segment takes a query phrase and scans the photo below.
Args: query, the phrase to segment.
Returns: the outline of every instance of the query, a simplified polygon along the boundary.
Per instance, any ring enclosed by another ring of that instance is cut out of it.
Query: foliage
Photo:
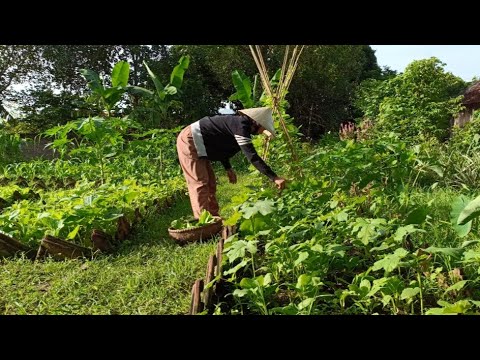
[[[478,241],[472,238],[469,225],[457,225],[479,214],[476,202],[468,206],[469,200],[454,201],[455,193],[437,203],[437,196],[417,197],[418,176],[427,170],[441,174],[441,170],[418,159],[419,147],[410,148],[393,133],[383,138],[324,142],[309,155],[300,153],[301,167],[305,173],[304,177],[290,182],[280,196],[270,188],[252,188],[251,192],[237,197],[237,211],[225,222],[238,224],[239,233],[225,242],[224,278],[231,284],[230,293],[236,301],[224,311],[233,314],[383,314],[478,313],[479,292],[472,293],[472,284],[479,278],[474,264],[478,264]],[[447,305],[465,300],[468,306],[458,307]],[[468,282],[463,277],[464,271],[469,273]],[[453,202],[456,208],[449,209]]]
[[[194,280],[204,277],[208,258],[217,246],[215,241],[197,243],[186,246],[180,246],[170,239],[166,230],[172,220],[192,212],[188,198],[182,197],[167,211],[161,214],[150,213],[128,239],[124,241],[113,256],[100,255],[91,260],[87,259],[60,261],[49,260],[33,262],[25,258],[2,259],[2,270],[0,274],[0,314],[86,314],[117,314],[158,315],[187,314],[190,304],[190,290]],[[234,187],[229,183],[226,175],[220,173],[218,199],[222,210],[230,206],[231,197],[246,187],[253,179],[248,176],[239,176],[239,181]]]
[[[445,64],[433,57],[429,59],[414,61],[408,65],[404,73],[388,80],[381,81],[375,80],[370,80],[362,84],[358,97],[357,104],[367,117],[374,120],[378,133],[391,131],[398,132],[403,138],[415,143],[420,143],[430,137],[434,137],[441,141],[445,140],[448,133],[450,118],[460,111],[461,93],[465,86],[463,80],[443,70]]]
[[[329,130],[336,130],[339,123],[349,118],[353,119],[355,112],[352,103],[354,91],[360,81],[369,76],[379,76],[380,71],[369,46],[325,46],[311,45],[306,47],[300,59],[297,71],[291,85],[289,99],[290,105],[289,112],[297,125],[302,125],[306,136],[316,138]],[[215,114],[221,102],[226,100],[232,92],[232,85],[228,80],[235,68],[251,78],[258,72],[248,46],[244,45],[238,46],[173,46],[172,53],[191,54],[192,60],[191,72],[185,86],[185,94],[184,109],[185,117],[189,120]],[[285,47],[278,45],[262,47],[267,68],[271,70],[281,68]]]
[[[178,219],[172,220],[170,227],[173,229],[187,229],[191,228],[200,227],[209,224],[214,223],[216,220],[207,210],[203,209],[198,219],[193,218],[189,217],[185,217]]]
[[[101,165],[102,175],[102,181],[104,181],[104,165],[103,167],[104,156],[112,151],[113,156],[117,151],[111,145],[115,146],[119,140],[123,140],[121,133],[117,131],[113,132],[114,128],[114,122],[107,122],[102,118],[91,118],[81,119],[70,122],[63,126],[57,126],[46,131],[44,135],[54,137],[54,141],[47,145],[58,151],[63,159],[68,154],[72,155],[81,154],[91,154],[91,160]],[[80,135],[79,146],[83,141],[90,142],[86,147],[76,146],[72,148],[73,142],[79,140],[69,137],[70,132]]]
[[[18,134],[13,134],[6,132],[4,126],[0,123],[0,168],[7,164],[12,163],[21,159],[21,155],[20,148],[22,141]]]
[[[239,70],[232,71],[232,78],[233,82],[236,92],[228,98],[231,101],[240,101],[244,108],[251,108],[255,107],[259,104],[260,100],[260,95],[258,91],[258,75],[255,75],[253,86],[250,80],[243,72]]]
[[[40,56],[40,51],[39,46],[29,45],[0,45],[0,104],[9,94],[11,85],[20,83],[23,81],[35,79],[36,72],[42,70],[42,62]]]
[[[30,91],[24,91],[24,104],[20,109],[25,116],[20,123],[27,124],[31,127],[31,133],[37,133],[42,132],[54,126],[63,125],[77,118],[96,114],[97,110],[92,104],[88,104],[84,99],[77,95],[64,91],[57,93],[50,89],[42,89],[44,88]]]
[[[154,126],[161,127],[167,127],[168,121],[172,115],[169,111],[172,107],[178,106],[180,103],[174,100],[173,101],[173,96],[180,92],[183,83],[183,79],[185,72],[188,68],[190,59],[189,56],[182,56],[170,74],[170,81],[167,85],[163,86],[159,78],[149,67],[145,61],[144,64],[155,86],[155,91],[136,86],[129,87],[130,93],[140,95],[146,99],[147,108],[137,108],[132,115],[132,117],[140,117],[140,121],[142,121],[142,112],[146,111],[148,118],[148,123],[150,127]]]
[[[233,88],[231,82],[231,73],[236,69],[240,69],[249,75],[253,75],[256,70],[255,64],[247,45],[177,45],[172,47],[172,58],[178,58],[181,56],[189,55],[191,59],[188,78],[185,81],[183,89],[184,96],[182,99],[184,105],[182,110],[179,114],[179,118],[184,124],[193,122],[207,115],[210,116],[218,114],[218,110],[232,92]],[[167,76],[168,72],[164,69],[163,76]]]
[[[81,69],[81,73],[88,82],[88,86],[92,92],[92,96],[87,101],[97,102],[99,106],[99,109],[105,117],[110,117],[115,107],[121,99],[122,95],[127,91],[127,86],[129,77],[130,69],[128,62],[120,61],[113,67],[110,82],[112,86],[105,85],[99,75],[95,71],[86,69]]]
[[[480,145],[480,110],[476,110],[473,114],[472,119],[468,122],[462,127],[454,126],[452,129],[452,134],[448,142],[448,147],[451,152],[456,152],[464,154],[471,154],[471,152],[477,152]]]
[[[448,142],[442,146],[436,156],[444,171],[443,183],[447,186],[452,186],[458,188],[463,188],[475,190],[480,188],[480,156],[479,152],[480,148],[480,112],[476,111],[474,115],[473,119],[465,124],[462,128],[455,126],[452,130],[452,134]]]
[[[355,92],[360,82],[366,78],[372,77],[376,78],[381,76],[381,72],[369,46],[351,45],[312,45],[306,47],[300,58],[298,67],[289,90],[289,101],[290,105],[289,112],[296,120],[297,124],[302,125],[302,132],[309,138],[315,139],[329,131],[337,131],[340,124],[347,120],[353,121],[359,115],[353,103]]]
[[[147,59],[156,61],[167,54],[166,45],[71,45],[48,45],[42,46],[42,57],[48,65],[43,70],[48,76],[55,87],[59,87],[63,89],[68,93],[77,94],[83,94],[84,84],[82,79],[78,77],[78,69],[91,69],[102,77],[110,73],[113,65],[119,61],[127,59],[130,65],[130,83],[134,85],[139,85],[147,81],[147,75],[142,69],[142,61]],[[51,85],[47,83],[44,85]]]

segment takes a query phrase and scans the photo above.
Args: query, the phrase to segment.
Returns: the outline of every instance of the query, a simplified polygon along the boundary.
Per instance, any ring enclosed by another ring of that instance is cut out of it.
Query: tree
[[[313,45],[306,47],[300,59],[299,65],[291,86],[287,99],[291,105],[288,113],[295,117],[297,125],[302,125],[301,132],[311,138],[316,138],[328,131],[337,131],[341,122],[352,120],[356,117],[356,109],[353,102],[355,92],[362,79],[372,76],[380,76],[381,72],[369,46],[355,45]]]
[[[56,93],[51,89],[43,87],[29,92],[24,98],[26,101],[20,109],[26,115],[21,121],[35,132],[42,132],[51,127],[59,125],[63,125],[72,120],[92,114],[97,114],[94,109],[94,105],[87,104],[81,96],[64,91]]]
[[[218,110],[222,105],[235,90],[231,81],[231,72],[239,68],[252,78],[256,72],[256,68],[249,49],[247,45],[178,45],[171,48],[170,67],[165,68],[162,76],[166,78],[169,76],[168,69],[171,69],[182,55],[190,55],[190,64],[188,72],[185,77],[183,88],[183,95],[181,99],[183,103],[183,109],[179,117],[184,124],[192,122],[205,116],[218,114]]]
[[[90,69],[102,75],[109,72],[112,66],[112,55],[115,47],[111,45],[45,45],[43,49],[42,55],[48,65],[45,70],[52,85],[53,86],[64,90],[71,93],[81,94],[86,90],[85,81],[80,75],[80,69]]]
[[[381,71],[376,62],[373,50],[368,46],[361,45],[351,46],[321,46],[311,45],[306,47],[302,55],[287,98],[290,105],[288,112],[295,120],[295,124],[304,126],[302,130],[307,136],[315,138],[329,130],[337,130],[341,121],[355,118],[355,108],[353,102],[354,93],[361,80],[372,76],[381,77]],[[191,64],[184,88],[184,119],[190,122],[203,116],[217,113],[218,108],[235,90],[231,81],[231,75],[234,70],[240,70],[251,79],[258,72],[248,45],[212,45],[208,46],[188,45],[179,45],[172,48],[173,59],[180,54],[190,54]],[[266,65],[271,77],[281,66],[283,61],[285,46],[275,45],[261,46]]]
[[[30,45],[0,45],[0,104],[3,109],[2,102],[6,100],[15,100],[14,93],[12,86],[34,78],[42,68],[42,64],[41,60],[39,47]]]
[[[401,134],[403,138],[415,142],[422,141],[432,136],[442,142],[447,137],[450,119],[461,109],[461,95],[466,85],[462,79],[443,69],[445,65],[437,58],[432,58],[414,61],[407,66],[404,73],[383,81],[371,80],[364,82],[361,87],[358,96],[357,104],[366,116],[375,121],[377,130],[381,132],[388,132],[393,131]]]

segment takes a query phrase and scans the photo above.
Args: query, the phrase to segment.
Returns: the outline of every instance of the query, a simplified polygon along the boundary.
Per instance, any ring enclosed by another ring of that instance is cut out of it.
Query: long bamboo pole
[[[278,117],[287,138],[294,160],[298,162],[298,158],[290,136],[284,120],[279,109],[280,103],[286,95],[287,90],[293,76],[294,71],[298,63],[298,59],[303,47],[298,52],[298,46],[295,46],[291,57],[292,58],[288,59],[289,51],[289,46],[287,45],[284,57],[284,61],[282,67],[280,80],[275,92],[272,90],[267,71],[260,48],[257,44],[254,49],[251,45],[249,46],[260,74],[264,88],[267,93],[272,99],[272,108]],[[264,160],[268,154],[268,150],[270,139],[268,139],[263,154]]]

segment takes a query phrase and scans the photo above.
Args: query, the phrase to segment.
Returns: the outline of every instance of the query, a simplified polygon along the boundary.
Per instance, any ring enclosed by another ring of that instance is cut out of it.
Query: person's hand
[[[227,170],[227,175],[230,183],[235,184],[237,181],[237,177],[235,171],[231,168]]]
[[[280,177],[276,177],[274,180],[275,184],[276,185],[278,189],[282,190],[284,189],[286,185],[286,181],[285,179]]]

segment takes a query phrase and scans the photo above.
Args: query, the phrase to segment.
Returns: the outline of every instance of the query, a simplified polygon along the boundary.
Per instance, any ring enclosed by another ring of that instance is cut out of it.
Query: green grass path
[[[191,213],[189,198],[183,198],[164,214],[150,216],[136,232],[133,239],[125,242],[115,254],[107,256],[100,256],[93,260],[44,261],[35,263],[25,259],[2,260],[0,264],[0,314],[187,314],[190,302],[190,291],[194,280],[204,276],[208,256],[216,249],[216,241],[193,244],[181,247],[168,237],[167,228],[172,220]],[[247,175],[239,174],[237,185],[230,185],[225,175],[221,174],[219,178],[220,183],[217,192],[222,214],[226,218],[233,211],[229,205],[231,197],[242,192],[253,179]]]

